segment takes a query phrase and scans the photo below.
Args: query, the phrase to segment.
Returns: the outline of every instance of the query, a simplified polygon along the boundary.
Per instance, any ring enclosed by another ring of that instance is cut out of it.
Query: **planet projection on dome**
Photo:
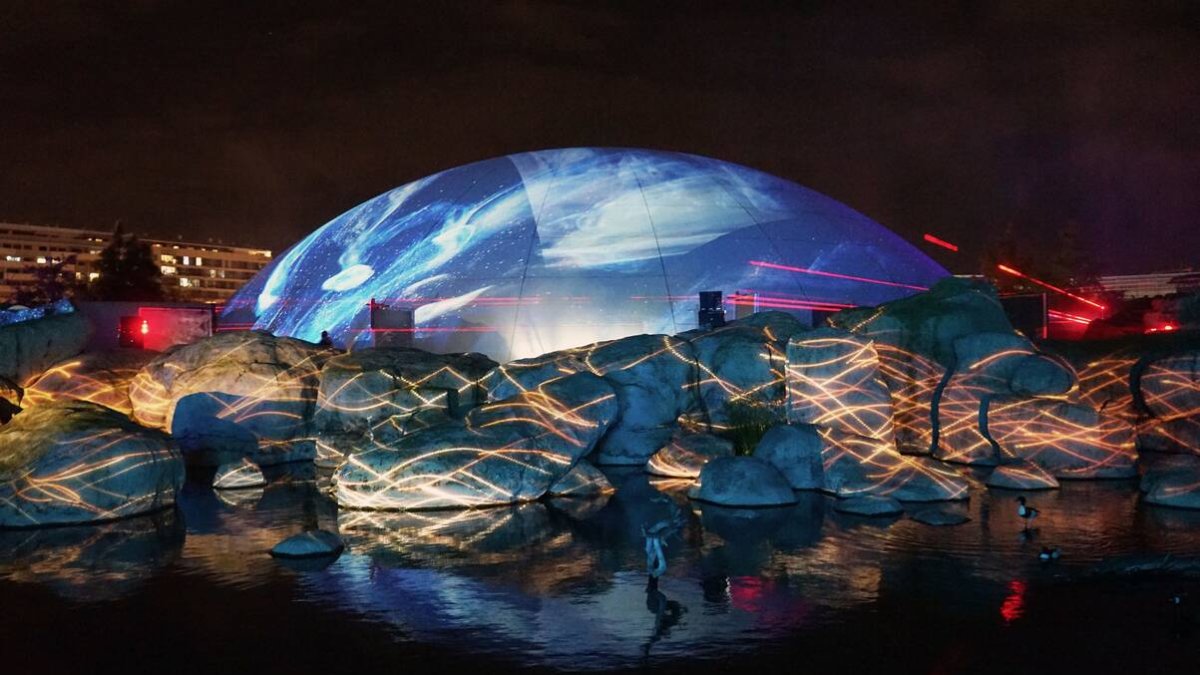
[[[806,318],[813,312],[876,304],[919,292],[948,272],[888,229],[838,202],[799,185],[741,166],[688,154],[643,150],[586,148],[519,153],[450,169],[393,189],[338,216],[281,255],[234,296],[222,314],[222,322],[315,341],[327,330],[338,345],[370,344],[370,303],[412,312],[412,346],[439,352],[477,351],[501,361],[642,333],[677,333],[697,327],[698,292],[723,290],[728,314],[738,308],[788,311]]]

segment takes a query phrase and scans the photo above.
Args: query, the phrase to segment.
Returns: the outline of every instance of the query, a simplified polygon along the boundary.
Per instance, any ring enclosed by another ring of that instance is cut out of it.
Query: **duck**
[[[1024,528],[1028,531],[1030,522],[1034,520],[1040,514],[1039,510],[1026,504],[1026,500],[1024,496],[1017,497],[1018,506],[1017,515],[1026,522]]]
[[[1059,559],[1060,555],[1060,550],[1056,547],[1043,547],[1039,555],[1039,559],[1043,562],[1048,562]]]

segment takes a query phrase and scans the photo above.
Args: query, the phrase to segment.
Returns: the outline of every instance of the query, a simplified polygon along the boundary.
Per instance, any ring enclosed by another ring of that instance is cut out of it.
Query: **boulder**
[[[698,500],[723,506],[740,507],[758,507],[790,505],[797,501],[787,481],[779,471],[765,461],[752,457],[721,457],[708,462],[701,471],[696,496]]]
[[[787,344],[787,379],[788,401],[787,414],[789,422],[812,424],[879,439],[894,444],[893,417],[890,394],[880,372],[880,361],[873,342],[843,330],[822,328],[794,336]]]
[[[780,405],[786,397],[786,347],[790,337],[807,329],[793,316],[784,312],[769,311],[757,313],[713,330],[694,330],[676,336],[692,344],[699,371],[699,379],[695,386],[700,407],[708,423],[721,427],[730,424],[728,409],[730,404],[755,404]]]
[[[1051,489],[1056,489],[1061,486],[1056,478],[1036,463],[1029,461],[1020,461],[995,467],[984,483],[989,487],[1013,490],[1027,491]]]
[[[1200,457],[1185,455],[1160,461],[1148,468],[1141,481],[1140,490],[1145,493],[1143,498],[1146,503],[1155,505],[1191,509],[1200,509]]]
[[[1136,475],[1136,454],[1133,428],[1122,418],[1102,414],[1085,405],[1052,399],[999,399],[990,403],[986,416],[988,436],[997,443],[1003,456],[1032,461],[1059,479],[1127,478]]]
[[[88,401],[110,408],[127,416],[132,414],[129,391],[132,380],[145,365],[158,356],[158,352],[136,349],[120,349],[111,351],[86,353],[56,364],[28,384],[24,392],[23,406],[29,407],[65,399]]]
[[[52,366],[80,353],[86,346],[91,330],[90,324],[84,316],[76,311],[47,316],[43,318],[0,326],[0,378],[19,384],[24,383],[39,375]]]
[[[1065,362],[1041,353],[1023,336],[1011,331],[1004,333],[979,333],[961,337],[954,341],[955,361],[952,374],[935,400],[935,417],[939,429],[938,446],[934,454],[938,459],[959,463],[981,465],[996,465],[1001,458],[980,427],[980,414],[986,400],[1000,397],[1063,396],[1075,387],[1074,371]]]
[[[369,431],[373,439],[384,442],[408,432],[413,415],[432,412],[458,416],[484,402],[487,393],[481,381],[498,364],[479,354],[437,354],[409,348],[373,348],[335,356],[326,361],[321,369],[319,391],[313,423],[320,436],[366,435]]]
[[[646,464],[645,469],[650,474],[669,477],[686,478],[694,478],[698,477],[704,464],[714,458],[733,456],[734,450],[732,441],[709,434],[683,434],[677,433],[670,442],[651,457]]]
[[[619,398],[609,380],[587,372],[582,372],[547,381],[533,388],[503,400],[486,404],[469,412],[465,419],[466,426],[482,434],[496,433],[505,438],[513,435],[529,439],[536,447],[555,454],[573,464],[592,452],[597,444],[619,419]]]
[[[214,477],[213,488],[217,490],[227,490],[255,488],[265,486],[267,482],[261,469],[247,459],[234,463],[229,463],[218,466]]]
[[[897,448],[904,454],[927,455],[931,453],[934,441],[932,413],[934,399],[947,368],[931,359],[885,343],[875,342],[875,348],[880,360],[880,375],[890,392],[893,411],[893,427]]]
[[[892,497],[898,500],[919,502],[959,500],[968,498],[969,483],[959,473],[938,462],[925,458],[902,455],[889,444],[881,440],[821,427],[819,432],[824,442],[822,453],[823,462],[824,490],[844,498],[867,495]]]
[[[686,342],[667,335],[640,335],[595,345],[587,349],[584,361],[592,371],[604,377],[616,392],[619,417],[597,447],[594,463],[602,465],[642,465],[670,439],[676,427],[676,418],[696,407],[695,390],[690,385],[698,380],[695,356],[692,347]]]
[[[862,516],[872,517],[893,516],[903,513],[903,507],[899,501],[889,497],[867,496],[838,499],[834,505],[834,510],[843,513]]]
[[[310,530],[287,538],[276,545],[270,550],[270,555],[279,558],[291,558],[295,559],[339,556],[346,547],[339,536],[327,530]]]
[[[1167,441],[1173,449],[1181,449],[1200,454],[1200,367],[1200,349],[1181,350],[1173,354],[1150,361],[1141,372],[1137,380],[1142,407],[1155,418],[1150,427],[1151,431]]]
[[[949,277],[938,282],[928,291],[873,307],[843,310],[829,317],[830,324],[873,340],[935,361],[943,366],[951,366],[955,361],[954,340],[967,335],[989,332],[1011,333],[1013,329],[1001,305],[995,288],[986,282],[960,278]]]
[[[1131,373],[1140,356],[1135,349],[1128,347],[1112,348],[1101,355],[1090,355],[1076,360],[1075,367],[1078,373],[1078,394],[1080,402],[1106,414],[1114,415],[1131,422],[1139,416],[1134,406],[1130,383]]]
[[[226,332],[163,354],[146,365],[134,379],[129,392],[135,419],[142,424],[169,431],[190,461],[210,461],[204,451],[234,456],[248,456],[261,466],[314,458],[316,453],[312,430],[321,365],[336,352],[307,342],[258,331]]]
[[[753,456],[769,463],[782,473],[794,490],[821,490],[825,486],[822,453],[824,443],[816,427],[808,425],[780,425],[772,428],[761,438],[754,451]]]
[[[565,375],[588,372],[605,378],[616,392],[620,414],[592,458],[596,464],[641,466],[670,439],[680,415],[697,410],[696,385],[699,379],[693,347],[682,339],[664,335],[638,335],[625,338],[547,354],[540,357],[510,362],[493,370],[486,378],[489,400],[503,400]]]
[[[591,497],[613,493],[614,488],[602,472],[585,460],[580,460],[570,471],[551,485],[546,492],[547,496],[556,497]]]
[[[139,426],[121,414],[93,403],[68,400],[42,405],[23,412],[0,429],[0,527],[35,527],[105,521],[158,510],[173,504],[184,477],[184,467],[169,438],[161,432]]]
[[[915,521],[924,524],[932,526],[951,526],[963,524],[970,521],[970,517],[960,510],[943,508],[923,508],[910,514],[910,518]]]

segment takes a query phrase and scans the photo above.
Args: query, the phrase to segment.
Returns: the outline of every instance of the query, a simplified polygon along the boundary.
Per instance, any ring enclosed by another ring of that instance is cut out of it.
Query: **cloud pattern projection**
[[[754,292],[760,307],[800,312],[850,305],[873,305],[907,295],[947,275],[944,269],[887,229],[834,200],[790,182],[748,168],[693,155],[643,150],[582,148],[521,153],[454,168],[396,188],[342,214],[285,252],[234,297],[222,319],[313,341],[326,329],[342,344],[364,338],[371,300],[415,312],[414,345],[433,351],[478,351],[502,361],[639,333],[677,333],[697,326],[698,291]]]

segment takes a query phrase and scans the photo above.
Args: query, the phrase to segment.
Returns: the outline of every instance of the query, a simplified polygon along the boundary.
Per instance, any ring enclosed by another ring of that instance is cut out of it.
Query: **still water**
[[[1200,514],[1141,505],[1134,481],[1068,483],[1059,491],[1029,495],[1042,514],[1033,533],[1023,533],[1013,492],[977,490],[967,504],[932,507],[966,512],[970,523],[936,528],[905,517],[870,519],[836,513],[828,496],[802,493],[799,505],[783,509],[733,510],[691,503],[684,484],[616,470],[607,472],[618,491],[611,497],[462,512],[388,513],[340,511],[324,492],[327,475],[281,475],[265,489],[213,492],[200,477],[187,485],[176,511],[94,527],[0,533],[0,673],[129,671],[196,672],[343,672],[365,668],[446,671],[650,669],[654,671],[836,668],[845,672],[1200,672],[1200,582],[1186,567],[1200,554]],[[331,565],[284,564],[267,556],[268,548],[289,535],[313,526],[340,531],[349,549]],[[669,569],[656,590],[647,588],[641,526],[669,514],[674,503],[688,523],[668,544]],[[1059,547],[1063,558],[1047,565],[1037,559],[1042,546]],[[1172,560],[1171,572],[1132,571]]]

